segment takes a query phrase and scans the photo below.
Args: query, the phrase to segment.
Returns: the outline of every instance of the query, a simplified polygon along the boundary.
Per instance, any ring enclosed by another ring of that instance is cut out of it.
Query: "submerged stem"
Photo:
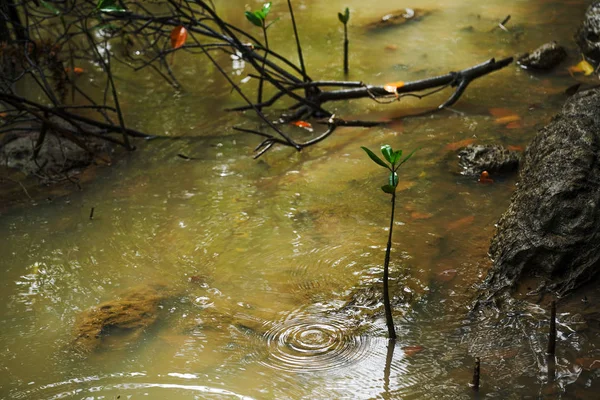
[[[262,101],[263,88],[264,82],[265,66],[267,57],[269,50],[268,38],[267,33],[267,28],[265,27],[263,21],[263,31],[265,42],[265,53],[261,68],[259,84],[258,91],[257,108],[260,110],[263,108],[259,105],[263,102]]]
[[[388,280],[389,276],[389,266],[392,241],[395,207],[396,194],[394,189],[391,202],[392,204],[390,219],[389,233],[384,264],[383,283],[383,292],[386,323],[388,330],[388,335],[390,340],[396,340],[396,335],[390,301]]]
[[[344,73],[347,75],[349,71],[348,60],[348,49],[349,43],[348,38],[347,27],[347,23],[345,23],[344,26]]]

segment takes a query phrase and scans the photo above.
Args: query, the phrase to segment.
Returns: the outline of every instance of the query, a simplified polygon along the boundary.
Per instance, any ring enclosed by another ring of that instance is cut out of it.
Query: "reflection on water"
[[[193,82],[177,96],[150,76],[141,84],[125,71],[116,71],[128,85],[122,96],[131,128],[195,136],[198,140],[150,142],[139,151],[119,159],[111,169],[98,169],[96,181],[78,192],[2,216],[0,250],[0,397],[29,399],[204,398],[383,398],[388,399],[473,398],[469,386],[475,357],[482,357],[482,397],[503,399],[567,394],[592,399],[598,380],[598,313],[587,302],[559,311],[559,344],[553,383],[547,381],[552,368],[544,354],[548,313],[535,305],[515,303],[500,311],[489,310],[474,316],[466,315],[476,286],[488,270],[487,249],[496,222],[514,189],[515,177],[497,178],[492,186],[458,174],[454,149],[466,142],[523,146],[560,107],[573,80],[561,67],[553,74],[534,75],[512,66],[474,82],[453,110],[427,117],[395,121],[390,127],[339,129],[333,137],[300,153],[277,148],[257,162],[250,157],[258,139],[231,131],[232,124],[255,128],[249,116],[220,112],[234,102],[224,82],[195,57],[182,53],[172,69]],[[366,34],[361,26],[392,10],[416,6],[405,1],[352,2],[298,2],[297,16],[311,76],[326,79],[341,79],[340,26],[335,14],[347,6],[352,9],[350,79],[374,83],[419,79],[536,48],[550,39],[570,38],[584,9],[581,1],[419,1],[419,7],[434,10],[420,21],[400,29]],[[114,299],[134,286],[164,284],[172,295],[161,306],[161,319],[124,346],[108,346],[83,360],[71,356],[74,322],[88,308]],[[401,172],[391,272],[398,340],[393,346],[387,341],[379,293],[390,200],[378,191],[386,177],[365,158],[360,146],[378,148],[383,142],[405,150],[421,148]],[[419,101],[408,99],[386,107],[365,100],[330,106],[339,115],[385,120],[440,103],[448,94]],[[283,20],[271,27],[273,46],[294,58],[295,53]],[[504,108],[520,117],[518,127],[498,124],[490,108]],[[225,12],[234,23],[243,24],[244,2],[228,2]],[[509,13],[508,32],[491,29]],[[274,13],[285,14],[285,2],[274,3]],[[198,159],[186,161],[176,156],[180,152]],[[87,217],[94,206],[94,221]]]

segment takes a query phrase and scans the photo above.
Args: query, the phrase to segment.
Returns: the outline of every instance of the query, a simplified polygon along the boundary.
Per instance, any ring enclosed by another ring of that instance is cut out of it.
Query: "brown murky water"
[[[350,6],[351,79],[374,83],[420,79],[530,50],[552,39],[569,47],[570,59],[553,73],[532,75],[514,65],[474,82],[452,111],[397,122],[388,127],[339,129],[333,137],[300,153],[279,147],[256,162],[251,154],[259,139],[232,131],[232,125],[255,127],[254,118],[220,111],[238,102],[220,76],[199,57],[178,53],[174,68],[186,90],[177,93],[154,76],[118,71],[129,125],[152,132],[195,136],[195,140],[150,142],[109,168],[98,170],[96,180],[78,192],[1,216],[0,267],[0,397],[20,399],[125,399],[330,398],[383,399],[471,398],[470,382],[474,357],[482,357],[482,397],[493,398],[593,398],[599,375],[592,362],[599,344],[596,326],[583,326],[574,310],[559,314],[558,384],[546,385],[545,341],[547,312],[532,303],[508,314],[493,314],[470,321],[466,315],[475,287],[489,268],[486,253],[494,224],[507,205],[515,184],[514,178],[499,178],[489,186],[457,173],[454,150],[457,142],[494,143],[522,146],[556,113],[565,99],[564,90],[574,82],[565,69],[579,60],[571,39],[586,6],[584,1],[421,1],[417,7],[434,10],[427,18],[401,28],[369,33],[361,26],[391,10],[418,5],[403,1],[297,2],[296,12],[311,77],[341,80],[341,28],[336,13]],[[156,283],[167,285],[170,295],[161,305],[159,321],[127,345],[116,339],[82,361],[68,350],[77,317],[85,310],[133,288]],[[387,177],[366,158],[359,146],[376,148],[385,143],[407,150],[420,149],[401,172],[391,274],[396,307],[395,316],[399,339],[390,353],[379,302],[360,308],[343,307],[352,294],[366,293],[381,280],[390,199],[378,190]],[[366,100],[329,105],[338,115],[373,119],[396,117],[412,108],[437,106],[448,92],[419,101],[408,99],[385,107]],[[284,18],[270,29],[272,47],[294,56],[291,32]],[[243,24],[244,1],[217,4],[233,23]],[[504,108],[521,117],[517,124],[498,123],[490,109]],[[509,33],[492,27],[510,13]],[[285,17],[286,3],[274,2],[274,13]],[[191,162],[177,157],[178,152],[199,158]],[[95,207],[95,219],[88,220],[90,208]]]

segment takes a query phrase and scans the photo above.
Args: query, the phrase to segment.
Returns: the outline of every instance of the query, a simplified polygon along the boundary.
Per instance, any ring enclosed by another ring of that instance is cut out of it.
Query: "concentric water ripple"
[[[306,372],[323,371],[350,365],[364,358],[369,352],[371,347],[369,337],[356,334],[348,322],[325,316],[312,315],[300,317],[296,316],[286,320],[274,326],[265,333],[265,337],[268,348],[268,357],[261,363],[275,369],[293,372]]]

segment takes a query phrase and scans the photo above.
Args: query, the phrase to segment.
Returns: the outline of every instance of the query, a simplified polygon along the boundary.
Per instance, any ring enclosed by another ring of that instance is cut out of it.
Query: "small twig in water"
[[[556,333],[557,335],[556,326],[556,301],[552,301],[551,308],[550,326],[549,331],[549,336],[547,352],[548,355],[555,355],[556,345]]]
[[[93,206],[90,211],[89,219],[92,220],[93,220],[94,212],[95,208]]]
[[[477,357],[475,363],[473,375],[472,387],[475,392],[479,392],[480,382],[480,359],[481,358]]]

